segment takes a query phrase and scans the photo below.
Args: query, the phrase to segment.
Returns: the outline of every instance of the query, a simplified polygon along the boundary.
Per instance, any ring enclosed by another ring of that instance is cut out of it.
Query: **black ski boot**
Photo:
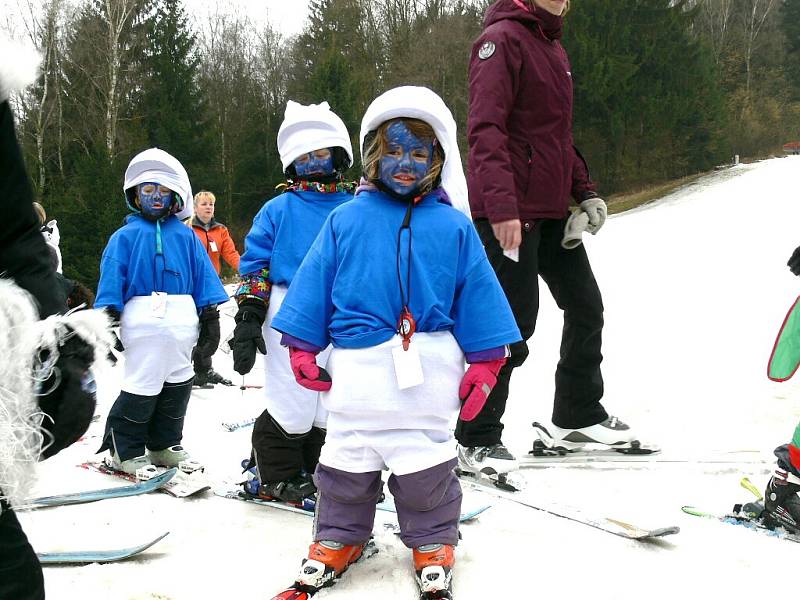
[[[226,386],[233,386],[232,381],[225,378],[218,373],[212,369],[210,369],[206,375],[207,381],[212,384],[220,384]]]
[[[310,475],[302,474],[289,480],[277,482],[269,482],[261,483],[258,489],[258,496],[267,499],[275,499],[292,504],[301,504],[304,498],[312,497],[317,490],[312,480]]]
[[[204,389],[211,389],[214,385],[219,384],[227,386],[232,386],[233,384],[231,381],[225,378],[211,368],[207,372],[195,372],[193,386]]]
[[[793,534],[800,534],[800,477],[778,467],[767,485],[765,492],[765,510],[763,514],[763,521],[765,526],[771,529],[781,527]]]

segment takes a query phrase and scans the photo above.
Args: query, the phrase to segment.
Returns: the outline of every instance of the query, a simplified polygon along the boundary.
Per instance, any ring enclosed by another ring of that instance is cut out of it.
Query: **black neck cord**
[[[407,310],[410,299],[410,285],[412,252],[412,240],[411,219],[414,200],[408,201],[408,205],[403,222],[398,231],[397,246],[397,275],[401,298],[402,308]],[[404,289],[401,272],[401,240],[403,229],[408,229],[408,239],[406,284]]]

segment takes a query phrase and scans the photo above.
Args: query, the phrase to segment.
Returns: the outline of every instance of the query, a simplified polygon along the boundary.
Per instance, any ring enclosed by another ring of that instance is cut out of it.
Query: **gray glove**
[[[583,212],[588,215],[589,224],[586,228],[586,231],[594,235],[598,232],[605,222],[607,215],[607,205],[601,198],[597,197],[585,200],[580,203],[580,207]]]
[[[564,231],[564,235],[561,243],[562,247],[568,250],[574,249],[582,243],[582,233],[587,230],[589,223],[589,217],[587,213],[581,210],[572,213],[567,220]]]

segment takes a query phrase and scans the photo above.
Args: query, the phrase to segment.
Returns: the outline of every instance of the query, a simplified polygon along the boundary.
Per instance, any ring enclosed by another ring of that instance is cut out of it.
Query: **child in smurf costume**
[[[244,465],[254,477],[245,483],[246,491],[261,497],[297,504],[316,493],[312,478],[325,437],[326,412],[320,404],[318,391],[305,389],[296,384],[290,365],[288,350],[280,344],[280,334],[269,326],[277,313],[299,267],[331,211],[353,198],[356,184],[344,181],[344,173],[352,164],[352,147],[349,134],[341,118],[332,111],[327,103],[304,105],[289,100],[278,134],[277,143],[287,181],[281,194],[267,201],[254,219],[252,227],[245,240],[245,252],[240,262],[241,282],[235,294],[239,308],[235,319],[237,324],[232,342],[235,370],[244,376],[254,366],[257,350],[263,352],[265,409],[255,422],[250,460]]]
[[[125,225],[113,234],[104,250],[95,308],[104,307],[120,325],[120,336],[125,355],[124,377],[120,394],[109,412],[102,447],[97,451],[111,450],[111,467],[130,474],[150,465],[173,467],[191,457],[181,445],[184,421],[192,388],[193,370],[190,354],[196,343],[218,344],[219,340],[209,342],[210,322],[219,317],[216,306],[227,301],[228,297],[203,247],[193,232],[180,221],[191,214],[191,205],[185,204],[192,196],[188,175],[178,160],[160,149],[152,148],[134,156],[126,171],[123,190],[131,213]]]
[[[413,551],[414,567],[422,598],[451,598],[452,573],[462,494],[455,472],[456,450],[452,427],[456,418],[473,419],[480,411],[507,354],[507,345],[522,339],[510,309],[468,215],[466,189],[452,115],[440,97],[425,87],[401,87],[386,92],[370,105],[360,127],[364,177],[355,198],[332,212],[303,262],[271,326],[282,333],[296,379],[304,387],[323,390],[322,403],[329,412],[327,434],[315,475],[318,493],[313,543],[294,586],[275,598],[292,598],[295,591],[315,591],[330,584],[361,555],[371,535],[377,501],[382,489],[381,470],[392,470],[387,484],[395,500],[403,543]],[[333,348],[324,369],[316,364],[316,354],[330,343]]]

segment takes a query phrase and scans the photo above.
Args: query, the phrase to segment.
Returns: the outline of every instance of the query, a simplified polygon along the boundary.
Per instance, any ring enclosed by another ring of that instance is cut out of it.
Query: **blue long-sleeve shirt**
[[[112,235],[102,255],[100,279],[95,304],[97,308],[110,306],[120,311],[133,296],[148,296],[155,291],[176,295],[191,295],[198,310],[208,305],[225,303],[228,297],[203,247],[192,230],[172,215],[160,224],[163,255],[156,254],[156,224],[134,214],[127,219],[126,224]]]
[[[324,349],[329,343],[342,348],[361,348],[379,345],[395,335],[402,305],[398,272],[405,290],[408,264],[408,232],[404,230],[399,246],[400,266],[398,271],[398,234],[406,212],[406,206],[381,192],[360,192],[355,198],[332,212],[296,274],[282,305],[272,322],[272,328]],[[522,339],[503,291],[490,265],[477,233],[468,218],[445,202],[437,191],[423,198],[413,210],[411,221],[412,234],[409,308],[416,321],[417,332],[451,331],[465,353],[496,348]]]
[[[288,286],[331,211],[354,197],[351,193],[344,192],[324,193],[313,191],[285,192],[267,202],[254,218],[252,227],[245,239],[245,253],[241,256],[239,271],[243,275],[260,271],[269,266],[269,280],[274,284]]]

